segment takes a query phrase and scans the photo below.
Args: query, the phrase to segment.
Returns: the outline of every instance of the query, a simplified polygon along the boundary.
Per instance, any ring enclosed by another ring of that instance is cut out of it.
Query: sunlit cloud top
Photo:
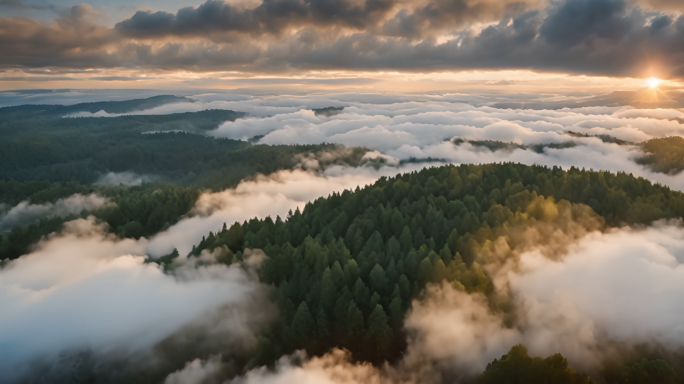
[[[143,73],[143,80],[149,80],[163,72],[165,79],[172,73],[191,73],[228,72],[252,76],[289,76],[322,72],[374,72],[429,73],[449,71],[518,70],[595,76],[674,79],[684,77],[684,7],[679,0],[451,0],[263,0],[187,2],[149,2],[143,8],[132,3],[98,0],[78,5],[27,0],[0,1],[0,80],[21,81],[25,77],[68,80],[83,74],[96,74],[99,81],[140,80],[135,74]]]

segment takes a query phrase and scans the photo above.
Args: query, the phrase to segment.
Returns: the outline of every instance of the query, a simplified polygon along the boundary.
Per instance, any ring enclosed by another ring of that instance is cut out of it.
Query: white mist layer
[[[419,168],[415,165],[408,167],[382,167],[378,169],[367,167],[356,168],[337,166],[329,167],[325,172],[317,174],[299,169],[280,171],[268,176],[259,176],[251,180],[242,181],[236,188],[200,196],[189,218],[183,219],[169,229],[154,236],[146,247],[147,253],[156,256],[168,254],[175,248],[183,255],[190,252],[192,245],[196,244],[211,231],[219,231],[225,222],[229,225],[256,217],[261,218],[268,216],[285,218],[290,210],[303,209],[306,203],[319,197],[373,183],[381,176],[393,175],[402,172],[408,172]]]
[[[684,326],[681,321],[684,316],[684,302],[680,299],[684,293],[684,230],[681,226],[660,223],[643,230],[619,230],[604,235],[594,234],[581,241],[576,250],[561,263],[554,263],[536,254],[525,255],[520,261],[529,272],[511,277],[511,286],[520,296],[528,314],[527,327],[534,329],[556,329],[560,319],[568,326],[558,337],[549,340],[541,331],[529,338],[528,344],[534,350],[567,349],[566,354],[573,360],[587,359],[592,344],[603,340],[618,343],[659,345],[674,351],[684,347]],[[546,313],[546,322],[541,323],[540,313]],[[582,342],[588,347],[584,350],[576,344]]]
[[[265,368],[259,368],[251,371],[243,377],[231,381],[232,384],[285,384],[289,383],[308,384],[378,384],[401,383],[397,381],[391,381],[379,370],[369,364],[352,364],[347,354],[340,350],[335,350],[330,353],[321,357],[315,357],[300,365],[296,365],[294,361],[306,359],[306,355],[302,352],[296,353],[292,356],[284,356],[277,362],[275,371],[271,371]]]
[[[258,305],[263,313],[268,304],[253,302],[253,294],[261,289],[259,283],[249,277],[239,268],[215,263],[199,266],[183,257],[208,231],[220,229],[224,222],[228,223],[279,214],[284,217],[290,209],[302,208],[311,199],[376,181],[379,176],[399,172],[393,167],[348,169],[336,165],[318,174],[302,170],[282,171],[268,177],[262,176],[241,183],[234,189],[202,195],[189,217],[149,240],[118,239],[109,234],[92,219],[80,219],[66,223],[66,229],[60,234],[43,239],[32,253],[11,261],[0,270],[0,306],[4,309],[0,321],[0,344],[12,347],[0,349],[0,374],[21,374],[19,367],[37,359],[49,359],[64,351],[89,350],[98,353],[145,350],[187,325],[194,324],[225,306]],[[239,309],[231,314],[237,319],[228,318],[221,336],[226,343],[237,344],[240,338],[251,337],[249,324],[264,320]],[[175,247],[181,252],[181,266],[168,275],[155,263],[144,263],[146,254],[158,255],[170,252]],[[216,329],[216,323],[206,327],[206,333]],[[205,367],[198,362],[187,369]],[[186,374],[178,371],[178,381]]]
[[[133,172],[110,172],[98,178],[95,184],[110,185],[119,185],[121,184],[129,186],[140,186],[143,182],[147,182],[152,180],[151,176],[143,175],[139,175]]]
[[[354,364],[342,351],[334,351],[321,357],[308,359],[301,353],[281,358],[274,371],[259,367],[232,382],[241,384],[302,382],[339,384],[400,382],[407,383],[432,382],[439,379],[439,371],[471,375],[481,373],[488,363],[508,352],[515,344],[524,343],[532,355],[545,357],[557,353],[563,354],[575,369],[591,371],[600,368],[605,360],[637,345],[646,345],[678,351],[684,348],[683,304],[680,299],[684,293],[684,229],[679,222],[658,222],[654,226],[642,229],[623,228],[604,233],[593,232],[571,247],[570,252],[559,261],[553,261],[536,252],[522,254],[517,272],[507,271],[518,315],[511,326],[506,326],[502,315],[492,312],[484,295],[464,293],[447,284],[429,286],[424,296],[414,301],[405,323],[410,336],[408,349],[403,360],[394,367],[374,368],[368,365]]]
[[[247,117],[222,124],[208,135],[243,140],[264,135],[258,142],[262,144],[316,144],[325,142],[367,147],[397,159],[431,158],[453,163],[482,163],[506,161],[554,166],[591,168],[596,170],[623,171],[678,189],[684,189],[684,175],[671,176],[653,172],[633,161],[643,154],[637,146],[606,143],[597,138],[570,137],[566,132],[571,131],[590,135],[607,134],[623,140],[638,142],[658,137],[684,135],[684,126],[675,119],[684,119],[684,113],[676,109],[637,109],[627,106],[600,106],[573,107],[578,102],[588,103],[586,98],[573,98],[561,93],[555,95],[513,94],[504,92],[496,94],[480,94],[408,95],[358,94],[354,93],[293,96],[260,96],[211,94],[195,96],[196,102],[169,104],[136,113],[153,114],[200,111],[206,109],[229,109],[248,113]],[[493,152],[486,148],[473,146],[467,143],[457,146],[447,140],[455,137],[471,140],[497,140],[522,144],[543,144],[573,142],[577,144],[575,148],[544,149],[541,154],[529,149],[502,150]],[[511,102],[516,103],[561,102],[552,109],[500,109],[492,105]],[[316,115],[312,108],[345,107],[342,112],[333,116]]]
[[[220,357],[214,357],[205,362],[199,359],[196,359],[191,362],[187,363],[183,369],[171,374],[165,379],[164,384],[201,384],[206,382],[219,374],[221,365]]]
[[[259,118],[250,117],[222,124],[217,130],[208,133],[213,136],[244,140],[259,135],[265,135],[258,142],[265,144],[313,144],[325,142],[367,147],[398,159],[431,158],[457,164],[467,163],[514,162],[552,166],[575,167],[616,172],[624,171],[679,189],[684,189],[684,175],[671,176],[653,172],[633,161],[643,154],[638,146],[606,143],[595,137],[572,137],[565,133],[569,131],[592,135],[607,134],[623,140],[638,142],[657,137],[684,135],[684,126],[674,119],[681,118],[681,111],[662,109],[634,109],[630,107],[592,107],[551,110],[500,109],[487,106],[475,106],[461,102],[447,102],[436,96],[432,101],[395,102],[390,104],[347,102],[343,112],[331,117],[316,116],[313,111],[302,109]],[[540,154],[531,149],[521,149],[493,151],[466,143],[457,146],[448,140],[456,137],[471,140],[495,140],[520,144],[555,144],[573,142],[577,146],[570,148],[544,148]],[[330,105],[340,104],[332,98]]]
[[[149,348],[181,327],[209,314],[220,306],[241,304],[259,285],[238,268],[217,264],[196,267],[192,265],[182,266],[173,274],[166,274],[155,264],[144,264],[144,242],[117,239],[103,233],[102,229],[90,220],[80,219],[68,223],[65,233],[39,244],[36,251],[8,263],[0,272],[0,306],[4,309],[0,321],[0,356],[0,374],[6,377],[19,373],[22,364],[36,358],[50,358],[62,351],[75,350],[89,350],[100,353],[115,351],[130,352]],[[235,323],[236,332],[244,330]]]
[[[13,227],[30,223],[35,220],[47,217],[60,215],[62,216],[80,214],[83,210],[88,211],[96,210],[112,203],[109,199],[93,193],[88,195],[76,194],[58,200],[54,203],[35,204],[31,204],[27,201],[23,201],[8,210],[6,214],[0,216],[0,232],[9,230]]]
[[[684,230],[679,223],[660,222],[646,229],[619,229],[603,234],[595,231],[573,246],[571,252],[560,261],[553,261],[536,252],[522,254],[518,272],[507,271],[519,318],[512,328],[504,327],[502,316],[491,313],[483,296],[465,294],[448,286],[432,287],[424,300],[416,301],[406,321],[406,328],[416,333],[408,354],[427,356],[452,365],[480,373],[492,359],[501,356],[517,343],[524,343],[533,355],[544,356],[562,352],[574,368],[594,369],[621,347],[629,348],[640,344],[663,347],[674,352],[684,347],[684,327],[681,323],[684,313],[684,305],[680,299],[684,293]]]

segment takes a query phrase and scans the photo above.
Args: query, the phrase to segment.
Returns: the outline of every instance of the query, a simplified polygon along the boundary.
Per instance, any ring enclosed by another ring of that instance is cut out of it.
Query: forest
[[[579,222],[594,214],[596,219],[589,229],[649,223],[662,218],[681,218],[684,214],[684,194],[627,174],[509,164],[440,166],[380,180],[373,185],[320,198],[283,218],[254,219],[224,227],[207,235],[191,252],[192,257],[208,251],[228,262],[240,260],[249,248],[263,249],[268,257],[260,270],[260,280],[273,288],[273,298],[280,310],[279,319],[259,339],[253,358],[255,364],[270,364],[280,356],[302,348],[313,354],[321,354],[334,347],[349,349],[356,359],[377,363],[398,360],[407,346],[403,322],[413,299],[417,298],[427,284],[445,281],[457,289],[468,293],[481,292],[489,296],[494,307],[506,312],[506,303],[498,303],[490,277],[482,267],[489,261],[483,256],[496,240],[515,230],[540,223],[546,226],[555,225],[569,217]],[[556,355],[545,360],[530,358],[522,345],[488,366],[481,378],[482,383],[588,383],[587,377],[569,370],[563,356]],[[612,378],[609,382],[679,382],[669,365],[656,359],[637,362]],[[512,252],[525,245],[511,236],[507,241]],[[647,381],[639,381],[637,372],[647,372]],[[163,260],[172,267],[172,256]]]
[[[414,301],[420,299],[428,286],[446,284],[459,292],[484,295],[492,311],[513,317],[513,304],[497,292],[489,268],[530,248],[530,240],[518,235],[533,229],[546,236],[539,241],[547,257],[563,253],[566,244],[553,236],[554,230],[565,233],[599,231],[631,225],[648,225],[657,220],[684,218],[684,194],[629,174],[501,163],[480,165],[445,165],[378,179],[374,184],[316,199],[282,217],[255,218],[242,222],[228,223],[205,235],[186,257],[202,259],[208,256],[226,265],[239,265],[256,249],[267,255],[258,270],[258,280],[269,288],[268,299],[278,308],[278,317],[259,332],[254,347],[245,352],[223,351],[222,360],[230,367],[227,376],[232,377],[259,366],[273,367],[280,358],[303,349],[311,356],[322,356],[336,347],[349,351],[354,361],[380,366],[400,362],[408,348],[410,336],[405,323]],[[245,117],[241,112],[218,110],[162,115],[126,115],[115,117],[63,117],[71,113],[103,111],[122,114],[187,99],[160,97],[133,102],[86,103],[73,106],[25,106],[0,109],[0,217],[19,204],[51,204],[74,195],[103,197],[109,202],[94,209],[42,217],[0,233],[0,267],[28,253],[41,238],[61,230],[67,221],[93,216],[118,238],[148,238],[174,225],[192,209],[202,192],[224,190],[251,176],[299,167],[302,159],[337,150],[345,155],[332,161],[359,167],[368,148],[345,148],[330,144],[268,146],[204,135],[222,123]],[[574,370],[563,355],[531,356],[524,345],[514,345],[509,352],[490,362],[481,373],[465,381],[472,384],[555,383],[682,383],[677,373],[684,367],[666,362],[667,356],[652,352],[607,368],[596,377]],[[681,172],[684,143],[680,137],[651,140],[640,144],[645,156],[636,161],[662,173]],[[570,148],[577,145],[571,137],[589,137],[568,131],[567,143],[524,145],[491,140],[452,139],[454,145],[468,144],[494,151],[522,149],[542,152],[549,148]],[[124,375],[126,382],[163,382],[168,370],[131,371]],[[164,273],[172,274],[184,256],[176,250],[165,256],[145,260],[162,266]],[[142,177],[134,185],[100,181],[110,173],[129,173]],[[314,110],[317,115],[332,116],[343,109],[331,107]],[[600,140],[621,145],[637,145],[602,134]],[[440,159],[410,159],[399,164],[434,162]],[[95,374],[93,382],[107,381]],[[507,252],[499,252],[503,241]]]
[[[677,174],[684,170],[684,139],[679,136],[668,137],[652,139],[640,144],[645,154],[645,155],[637,159],[637,163],[647,166],[655,172],[659,172],[669,174]]]
[[[192,208],[201,191],[208,189],[218,191],[235,186],[246,177],[257,174],[268,174],[284,169],[291,169],[297,165],[301,156],[339,147],[327,144],[315,145],[268,146],[227,139],[217,139],[202,134],[224,122],[243,117],[244,113],[222,110],[212,110],[164,115],[128,115],[116,117],[62,117],[67,113],[80,111],[122,113],[183,100],[172,96],[160,96],[155,98],[117,102],[88,103],[71,106],[27,106],[0,108],[0,205],[0,212],[23,201],[33,204],[51,203],[74,194],[96,193],[111,199],[115,206],[65,217],[45,217],[24,226],[15,226],[10,232],[0,233],[0,259],[12,259],[24,254],[30,246],[43,236],[60,229],[65,221],[92,214],[107,223],[112,231],[121,236],[135,238],[152,235],[173,225]],[[145,178],[146,183],[138,186],[104,185],[97,181],[110,172],[131,173]],[[356,164],[367,150],[359,148],[350,152],[345,161]]]

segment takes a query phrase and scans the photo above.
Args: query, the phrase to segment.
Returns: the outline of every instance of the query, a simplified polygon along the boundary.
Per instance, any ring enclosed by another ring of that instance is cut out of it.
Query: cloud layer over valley
[[[432,285],[414,302],[406,320],[406,327],[410,331],[409,346],[404,358],[393,366],[376,367],[351,362],[350,356],[337,349],[321,357],[307,358],[305,354],[299,353],[281,358],[274,371],[258,368],[230,382],[250,384],[254,383],[319,382],[335,384],[448,382],[463,375],[476,374],[483,371],[486,364],[506,353],[514,344],[523,343],[529,348],[531,355],[544,356],[560,353],[569,359],[571,366],[589,373],[597,373],[606,362],[612,359],[628,358],[639,351],[650,350],[676,354],[684,345],[684,335],[678,321],[684,314],[684,307],[676,304],[676,298],[684,294],[682,251],[684,247],[684,232],[680,222],[661,222],[648,228],[626,228],[590,233],[570,247],[559,260],[552,260],[533,250],[520,255],[519,264],[515,269],[502,272],[510,282],[509,288],[497,285],[496,290],[509,290],[514,303],[514,316],[493,310],[487,298],[481,294],[468,294],[447,284]],[[208,368],[203,372],[209,377],[221,376]],[[186,370],[195,372],[201,363],[195,362]]]
[[[209,109],[228,109],[247,112],[248,117],[225,123],[207,134],[215,137],[248,140],[268,145],[334,143],[350,146],[361,146],[383,153],[393,163],[429,159],[457,164],[468,163],[512,162],[626,172],[678,189],[684,189],[684,176],[656,173],[634,162],[644,154],[636,144],[652,138],[683,135],[684,131],[684,114],[681,108],[645,104],[639,108],[630,107],[630,99],[609,99],[595,93],[575,97],[562,93],[517,95],[503,91],[490,94],[448,94],[434,95],[341,93],[295,96],[254,96],[235,94],[205,94],[193,96],[196,102],[171,104],[140,112],[146,114],[161,114]],[[341,112],[331,116],[316,114],[313,109],[331,107],[343,107]],[[496,150],[490,148],[481,141],[500,141],[514,145]]]

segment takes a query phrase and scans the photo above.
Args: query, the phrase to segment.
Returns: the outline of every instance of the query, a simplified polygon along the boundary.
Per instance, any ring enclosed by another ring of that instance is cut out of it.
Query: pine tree
[[[391,351],[392,347],[392,342],[393,332],[389,325],[387,316],[382,306],[377,304],[368,319],[368,327],[364,339],[364,351],[373,361],[378,361],[386,359]]]
[[[388,258],[394,260],[399,260],[401,257],[401,246],[398,240],[392,235],[385,244],[384,251]]]
[[[306,302],[302,302],[299,306],[294,316],[290,329],[291,341],[295,348],[307,347],[312,343],[315,337],[315,322],[307,305]]]
[[[330,325],[326,314],[323,309],[319,309],[316,319],[316,332],[317,342],[320,344],[325,344],[325,340],[326,342],[330,336]]]
[[[353,300],[352,300],[348,308],[346,316],[346,331],[345,342],[346,346],[353,350],[357,349],[363,338],[365,328],[364,323],[363,315]]]
[[[411,284],[407,277],[405,277],[407,276],[402,274],[399,279],[398,285],[399,285],[400,290],[403,302],[407,303],[411,297],[412,295],[412,289]]]
[[[422,285],[426,284],[430,279],[432,275],[433,266],[429,258],[425,257],[421,262],[418,268],[418,282]]]
[[[331,277],[331,271],[327,267],[322,276],[320,286],[321,290],[320,295],[320,306],[328,313],[332,313],[335,303],[337,296],[337,290],[333,281]]]
[[[364,309],[368,308],[368,305],[370,297],[370,290],[367,286],[362,280],[361,278],[358,278],[352,290],[353,297],[354,301],[358,304],[358,306]]]
[[[402,253],[406,254],[413,248],[413,244],[412,235],[410,230],[408,226],[405,225],[400,236],[399,241],[401,247]]]
[[[337,261],[336,260],[331,269],[331,276],[333,283],[337,289],[341,289],[344,284],[345,284],[345,280],[344,273],[339,262]]]
[[[369,275],[369,280],[371,289],[382,294],[388,290],[388,280],[384,270],[379,264],[375,264]]]
[[[396,295],[392,300],[389,306],[390,320],[392,327],[399,327],[403,319],[403,311],[404,313],[403,303],[400,295]]]
[[[360,269],[355,259],[351,259],[344,267],[344,275],[345,281],[348,287],[352,287],[356,282],[360,275]]]

